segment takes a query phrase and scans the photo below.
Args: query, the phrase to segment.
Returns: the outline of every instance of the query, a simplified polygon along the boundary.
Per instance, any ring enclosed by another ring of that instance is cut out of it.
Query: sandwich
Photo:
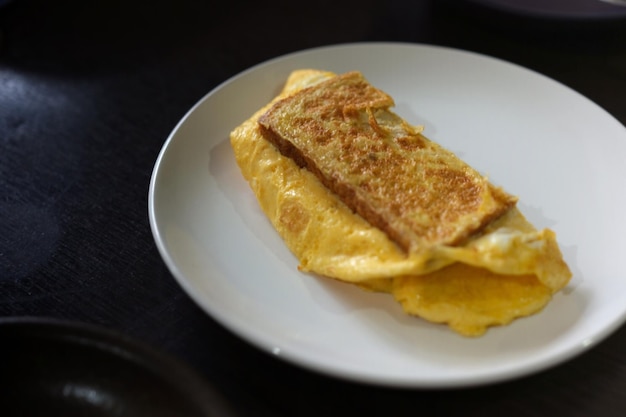
[[[261,208],[299,262],[298,270],[317,276],[336,279],[368,290],[388,293],[399,302],[405,312],[434,323],[443,323],[464,336],[480,336],[491,326],[507,324],[517,318],[537,313],[570,281],[571,273],[563,258],[552,229],[536,229],[517,208],[517,199],[449,151],[423,135],[423,127],[410,124],[392,111],[393,98],[370,84],[358,70],[340,74],[326,71],[304,69],[291,72],[281,93],[231,132],[230,140],[240,171],[250,186]]]

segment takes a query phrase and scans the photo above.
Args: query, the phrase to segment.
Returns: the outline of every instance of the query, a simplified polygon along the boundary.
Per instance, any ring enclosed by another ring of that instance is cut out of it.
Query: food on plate
[[[394,103],[389,95],[371,86],[359,72],[348,72],[334,77],[315,87],[280,100],[258,119],[262,135],[276,146],[282,153],[310,171],[331,191],[339,196],[342,201],[371,224],[380,229],[405,250],[412,252],[434,245],[459,243],[505,212],[515,203],[516,199],[493,186],[481,175],[450,152],[420,134],[421,129],[412,127],[398,116],[388,110]]]
[[[560,252],[554,232],[548,229],[538,230],[526,220],[515,204],[517,200],[450,152],[424,136],[421,127],[412,126],[389,109],[395,104],[390,96],[374,87],[358,71],[341,74],[307,69],[291,72],[281,93],[233,131],[230,138],[238,166],[268,218],[299,261],[299,270],[351,283],[367,289],[389,293],[401,304],[405,312],[438,323],[445,323],[464,336],[482,335],[489,326],[506,324],[517,318],[538,312],[568,283],[571,273]]]

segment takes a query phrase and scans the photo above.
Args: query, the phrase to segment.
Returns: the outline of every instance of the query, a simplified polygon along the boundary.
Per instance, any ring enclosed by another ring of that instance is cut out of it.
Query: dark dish
[[[231,416],[216,392],[206,382],[183,363],[166,354],[116,332],[88,324],[37,318],[0,319],[0,402],[3,416],[162,416],[192,417]]]
[[[589,19],[600,19],[604,20],[621,19],[626,18],[626,7],[617,1],[605,0],[465,0],[467,4],[481,5],[485,7],[510,13],[524,15],[531,17],[584,20]]]

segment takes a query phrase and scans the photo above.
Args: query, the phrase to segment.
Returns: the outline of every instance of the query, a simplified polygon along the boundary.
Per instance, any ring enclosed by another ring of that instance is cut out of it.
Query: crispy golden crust
[[[394,104],[390,96],[370,85],[359,72],[348,72],[307,88],[274,104],[258,121],[262,134],[284,154],[316,175],[325,186],[340,197],[344,203],[374,226],[380,229],[406,251],[419,251],[435,245],[453,245],[461,243],[514,206],[517,199],[492,185],[482,176],[454,155],[421,135],[420,131],[387,109]]]

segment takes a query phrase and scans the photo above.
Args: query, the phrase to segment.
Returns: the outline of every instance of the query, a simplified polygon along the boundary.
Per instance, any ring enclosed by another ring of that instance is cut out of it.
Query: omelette
[[[327,71],[303,69],[291,72],[281,93],[231,132],[230,140],[239,169],[255,195],[262,210],[299,262],[298,270],[352,284],[363,289],[390,294],[407,313],[434,323],[444,323],[463,336],[480,336],[491,326],[508,324],[515,319],[537,313],[570,281],[571,273],[563,258],[552,230],[535,228],[516,207],[517,198],[505,192],[449,151],[424,136],[422,126],[412,126],[390,110],[394,103],[390,96],[370,85],[360,72],[337,74]]]

